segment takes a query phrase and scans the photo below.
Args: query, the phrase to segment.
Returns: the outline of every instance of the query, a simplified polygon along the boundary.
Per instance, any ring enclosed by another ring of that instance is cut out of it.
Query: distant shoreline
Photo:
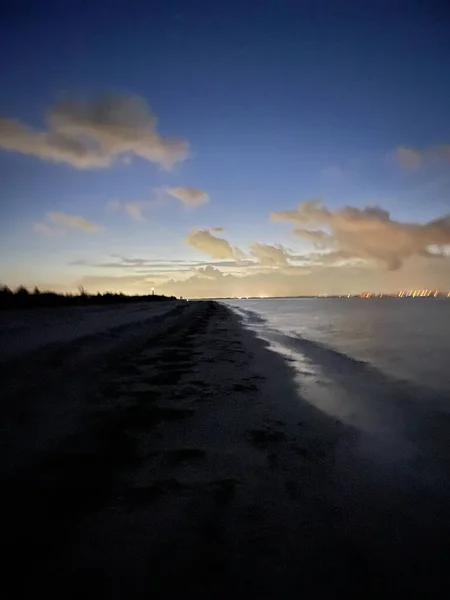
[[[207,299],[209,300],[269,300],[298,299],[319,299],[323,300],[332,299],[368,299],[373,300],[398,299],[413,300],[420,299],[425,300],[446,299],[450,299],[450,292],[441,292],[437,295],[423,296],[399,296],[395,294],[374,294],[370,296],[365,296],[360,294],[350,295],[321,295],[299,296],[271,296],[263,297],[259,296],[237,297],[213,297]]]
[[[177,297],[157,294],[133,295],[109,292],[92,294],[81,288],[78,294],[68,293],[58,293],[50,291],[42,291],[36,288],[31,292],[23,286],[13,290],[6,286],[0,286],[0,310],[43,308],[78,306],[98,306],[144,302],[175,301]],[[426,299],[430,300],[441,299],[450,299],[450,292],[443,292],[426,290],[429,295],[412,294],[404,292],[398,292],[389,294],[383,293],[372,293],[331,295],[326,294],[291,296],[258,296],[189,298],[189,300],[220,301],[268,300],[309,299],[365,299],[375,300],[398,299]]]
[[[88,293],[82,287],[77,295],[69,293],[63,294],[50,291],[42,291],[36,288],[31,292],[26,288],[22,286],[13,291],[6,286],[0,286],[0,310],[11,309],[21,309],[44,308],[71,306],[95,306],[132,303],[141,302],[156,302],[172,300],[176,300],[175,296],[166,296],[152,293],[145,295],[129,295],[121,293],[114,293],[110,292],[93,294]]]

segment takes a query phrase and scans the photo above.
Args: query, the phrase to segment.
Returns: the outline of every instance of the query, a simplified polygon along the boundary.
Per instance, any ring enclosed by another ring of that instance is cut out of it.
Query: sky
[[[450,290],[450,11],[445,2],[405,0],[256,0],[222,2],[175,0],[148,3],[122,0],[72,2],[8,0],[0,19],[0,282],[13,288],[22,285],[65,292],[82,286],[89,292],[147,293],[151,290],[183,297],[268,296],[339,294],[419,288]]]

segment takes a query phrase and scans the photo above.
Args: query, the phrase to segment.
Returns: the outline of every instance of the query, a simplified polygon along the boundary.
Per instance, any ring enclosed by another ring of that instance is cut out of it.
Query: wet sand
[[[309,597],[316,593],[357,593],[367,596],[406,591],[424,591],[445,581],[439,563],[446,540],[436,539],[433,527],[417,530],[416,516],[398,503],[409,501],[391,487],[381,488],[355,453],[359,433],[321,414],[298,396],[290,365],[242,327],[239,318],[226,307],[214,302],[179,303],[166,312],[102,335],[102,339],[83,338],[13,360],[1,382],[3,447],[1,492],[5,507],[2,512],[2,537],[8,554],[4,570],[12,574],[12,589],[19,598],[44,589],[46,594],[67,598],[89,593],[101,598],[174,598],[186,593],[198,598],[227,597],[234,593],[257,594],[260,598]]]

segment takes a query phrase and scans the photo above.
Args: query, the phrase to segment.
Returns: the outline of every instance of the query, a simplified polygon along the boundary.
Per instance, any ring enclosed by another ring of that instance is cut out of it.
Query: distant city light
[[[336,294],[337,295],[329,294],[320,294],[315,297],[324,298],[335,298],[339,297],[369,299],[396,298],[450,298],[450,292],[444,292],[437,289],[413,289],[409,290],[401,290],[397,292],[390,293],[382,292],[369,292],[341,294],[342,295]]]

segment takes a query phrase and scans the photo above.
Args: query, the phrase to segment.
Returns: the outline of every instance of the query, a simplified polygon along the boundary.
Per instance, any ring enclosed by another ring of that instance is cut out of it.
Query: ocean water
[[[450,472],[450,300],[444,299],[324,299],[283,299],[233,300],[227,302],[243,319],[244,325],[254,331],[287,359],[292,367],[299,396],[328,416],[353,428],[371,442],[366,447],[372,455],[399,462],[442,485]]]
[[[425,387],[448,396],[448,407],[450,411],[450,300],[424,299],[399,300],[395,299],[364,300],[343,298],[339,299],[269,299],[238,301],[230,301],[229,305],[236,308],[245,318],[248,325],[257,330],[260,335],[273,340],[273,333],[278,333],[277,341],[283,346],[282,335],[286,336],[285,346],[295,353],[293,346],[294,339],[298,344],[297,350],[313,363],[315,358],[320,361],[314,350],[323,350],[322,358],[326,358],[325,351],[340,353],[341,364],[347,356],[350,365],[354,361],[361,361],[392,377]]]
[[[282,354],[291,366],[300,407],[309,408],[303,413],[317,415],[304,432],[321,440],[332,429],[340,431],[337,441],[329,446],[332,454],[328,472],[334,482],[329,491],[329,500],[348,525],[358,531],[362,546],[374,548],[374,554],[400,569],[402,581],[431,588],[447,576],[450,536],[450,299],[396,299],[325,299],[275,299],[232,301],[227,303],[242,317],[245,326],[255,331],[273,350]],[[277,373],[269,374],[276,381]],[[274,399],[282,404],[283,397]]]

